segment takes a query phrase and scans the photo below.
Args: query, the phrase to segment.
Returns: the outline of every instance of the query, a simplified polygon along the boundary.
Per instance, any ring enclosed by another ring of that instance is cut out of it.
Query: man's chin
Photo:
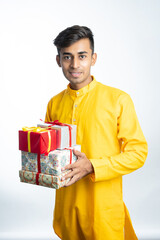
[[[68,81],[75,83],[79,83],[83,81],[82,77],[69,77],[71,76],[67,77]]]

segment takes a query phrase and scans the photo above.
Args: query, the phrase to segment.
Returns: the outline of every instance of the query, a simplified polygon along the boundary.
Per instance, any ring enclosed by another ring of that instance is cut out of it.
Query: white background
[[[52,218],[54,203],[55,190],[22,183],[19,182],[18,172],[21,167],[20,152],[18,148],[18,131],[21,127],[36,125],[40,118],[44,119],[47,103],[51,97],[65,88],[68,83],[55,61],[56,49],[53,44],[53,40],[62,29],[77,24],[87,26],[91,28],[95,36],[95,49],[98,55],[98,61],[91,71],[97,80],[105,84],[119,88],[129,93],[133,100],[140,123],[149,145],[149,154],[144,167],[129,175],[124,177],[124,199],[129,209],[134,226],[139,238],[160,238],[160,156],[160,140],[159,136],[160,112],[159,107],[160,99],[159,95],[160,87],[160,1],[156,0],[111,0],[83,0],[79,1],[71,0],[0,0],[0,168],[0,239],[29,239],[33,238],[42,239],[57,239],[52,229]]]

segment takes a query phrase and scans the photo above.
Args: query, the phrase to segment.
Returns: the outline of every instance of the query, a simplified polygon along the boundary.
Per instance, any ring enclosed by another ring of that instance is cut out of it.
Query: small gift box
[[[62,149],[74,146],[75,144],[76,146],[76,134],[77,126],[75,125],[61,123],[57,120],[53,121],[55,122],[43,123],[41,123],[36,126],[44,128],[51,127],[49,128],[57,130],[57,149]]]
[[[68,183],[70,179],[64,180],[62,182],[61,177],[65,175],[65,171],[62,175],[58,176],[49,175],[40,173],[39,173],[28,171],[20,170],[19,173],[20,181],[23,182],[27,183],[34,184],[47,187],[52,188],[58,189],[62,187],[67,183]]]
[[[61,168],[71,163],[74,163],[77,159],[77,158],[73,153],[73,148],[79,151],[81,151],[81,146],[79,145],[75,145],[74,147],[66,149],[60,150],[55,150],[50,152],[47,156],[43,154],[41,156],[40,154],[40,159],[38,159],[38,154],[26,152],[22,151],[21,154],[22,166],[22,170],[30,171],[34,172],[38,172],[38,171],[45,174],[55,175],[57,176],[61,174],[62,173]],[[40,161],[40,163],[37,162]],[[40,168],[39,166],[40,164]]]
[[[57,148],[56,135],[56,130],[52,129],[46,129],[38,127],[34,127],[28,128],[26,127],[19,131],[19,150],[29,152],[41,154],[47,154],[51,151],[56,149]]]

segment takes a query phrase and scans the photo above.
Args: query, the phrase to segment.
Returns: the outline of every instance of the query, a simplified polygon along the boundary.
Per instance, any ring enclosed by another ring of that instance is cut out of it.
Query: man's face
[[[61,49],[59,57],[58,54],[56,59],[59,66],[61,67],[65,77],[70,81],[71,88],[77,90],[85,86],[91,82],[92,80],[90,72],[92,66],[95,64],[97,55],[96,54],[96,53],[92,54],[92,51],[90,47],[90,43],[89,39],[85,38],[87,39],[82,39],[80,40],[68,47]]]

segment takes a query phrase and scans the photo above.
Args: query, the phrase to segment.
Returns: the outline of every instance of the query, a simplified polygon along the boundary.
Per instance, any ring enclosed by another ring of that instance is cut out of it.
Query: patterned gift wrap
[[[65,166],[70,163],[70,152],[72,152],[72,162],[73,164],[77,159],[77,158],[73,153],[74,152],[67,149],[63,149],[65,150],[56,150],[52,151],[47,155],[49,156],[43,155],[45,154],[40,155],[40,159],[41,173],[46,174],[55,175],[57,176],[61,174],[62,173],[61,168]],[[37,160],[37,154],[21,151],[22,166],[22,170],[34,172],[36,172],[38,171]],[[81,151],[81,147],[80,145],[76,145],[73,147],[68,149],[73,149],[73,148],[79,151]]]
[[[20,181],[23,182],[27,183],[34,184],[47,187],[52,188],[58,189],[62,187],[67,183],[68,183],[70,179],[69,179],[62,181],[61,182],[61,177],[65,175],[65,172],[59,176],[56,176],[44,174],[40,173],[37,179],[37,173],[35,172],[33,172],[21,170],[19,172]]]
[[[62,149],[70,147],[70,142],[69,127],[67,126],[53,125],[52,127],[51,124],[45,123],[41,123],[36,126],[40,127],[45,128],[49,126],[53,129],[57,130],[57,140],[56,138],[57,144],[57,149]],[[76,146],[76,134],[77,126],[75,125],[67,124],[72,127],[71,134],[71,146],[72,148],[75,144]]]

